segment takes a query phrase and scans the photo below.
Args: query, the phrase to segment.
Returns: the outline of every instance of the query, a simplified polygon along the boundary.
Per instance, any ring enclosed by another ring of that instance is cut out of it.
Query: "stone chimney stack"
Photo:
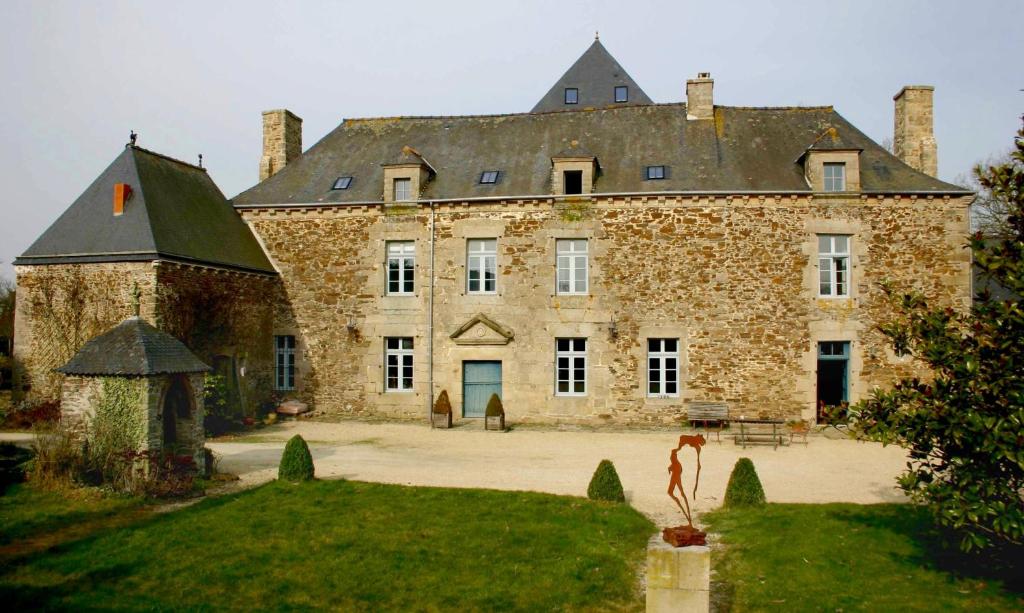
[[[699,73],[696,79],[686,80],[687,108],[687,120],[712,119],[714,115],[713,90],[713,80],[707,72]]]
[[[260,163],[259,174],[260,182],[282,170],[286,165],[300,156],[302,152],[302,119],[286,109],[263,111],[263,151]]]
[[[894,131],[893,145],[895,155],[905,163],[919,171],[934,177],[937,177],[937,146],[933,130],[933,86],[920,85],[904,86],[899,93],[894,96],[895,106]]]

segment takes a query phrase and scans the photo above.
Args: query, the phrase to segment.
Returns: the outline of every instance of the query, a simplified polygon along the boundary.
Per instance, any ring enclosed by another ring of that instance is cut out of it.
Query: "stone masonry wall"
[[[966,308],[969,303],[969,252],[962,248],[968,231],[966,199],[825,196],[761,197],[582,198],[570,203],[549,200],[438,205],[434,217],[433,396],[447,388],[457,417],[462,413],[462,370],[464,360],[502,361],[504,403],[510,422],[671,423],[683,417],[689,400],[724,400],[738,413],[815,418],[817,342],[850,341],[850,397],[853,402],[904,373],[924,374],[920,365],[895,357],[876,328],[891,312],[876,284],[884,279],[922,291],[937,303]],[[275,316],[275,334],[296,334],[298,345],[298,396],[327,413],[425,418],[429,404],[430,216],[428,206],[395,215],[372,206],[246,211],[245,216],[281,272],[285,296]],[[817,234],[850,234],[852,281],[848,298],[817,298]],[[673,399],[646,396],[646,339],[681,339],[680,396]],[[587,396],[563,397],[554,395],[555,338],[588,338]],[[590,290],[587,296],[556,296],[556,239],[589,238]],[[493,296],[466,293],[466,240],[472,238],[498,238],[498,292]],[[390,240],[414,240],[416,245],[416,293],[412,296],[385,296],[385,243]],[[413,336],[415,380],[413,393],[384,392],[384,337]],[[511,343],[491,342],[492,331],[469,329],[473,343],[458,343],[449,336],[479,312],[515,332]]]
[[[280,303],[278,281],[275,277],[163,262],[156,266],[157,301],[156,318],[158,327],[181,340],[206,363],[225,377],[230,397],[234,399],[235,410],[251,416],[262,403],[270,401],[273,369],[272,331],[275,305]]]
[[[60,397],[61,375],[52,371],[67,362],[85,342],[134,314],[133,288],[137,286],[140,293],[140,315],[151,322],[154,312],[154,291],[156,275],[151,262],[131,262],[127,263],[74,264],[16,267],[17,285],[15,326],[14,399],[56,399]]]

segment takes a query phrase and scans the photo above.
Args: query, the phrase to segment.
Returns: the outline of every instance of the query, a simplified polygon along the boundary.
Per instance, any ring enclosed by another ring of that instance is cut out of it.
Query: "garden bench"
[[[702,423],[706,432],[710,433],[709,423],[713,422],[717,424],[716,435],[716,439],[720,444],[720,435],[723,425],[727,425],[730,420],[729,415],[728,404],[721,402],[710,402],[698,401],[689,403],[687,407],[687,418],[691,426],[695,428],[697,423]]]

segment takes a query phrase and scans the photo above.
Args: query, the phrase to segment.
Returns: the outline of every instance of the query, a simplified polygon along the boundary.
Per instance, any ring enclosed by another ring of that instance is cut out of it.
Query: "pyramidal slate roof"
[[[248,227],[236,213],[204,169],[131,145],[126,147],[62,215],[15,261],[17,265],[93,262],[141,261],[164,259],[203,264],[262,273],[274,274],[274,269]],[[113,189],[118,182],[130,185],[132,194],[120,216],[113,215]]]
[[[163,374],[207,372],[213,370],[191,352],[182,342],[150,325],[139,317],[131,317],[104,333],[87,342],[68,363],[55,370],[66,375],[93,376],[145,376]]]
[[[532,109],[533,113],[594,107],[652,104],[653,102],[607,50],[596,37],[594,42],[540,100]],[[626,86],[628,90],[628,101],[616,103],[614,94],[615,86]],[[577,88],[579,101],[575,104],[565,104],[565,88]]]
[[[829,106],[765,108],[715,106],[713,120],[688,120],[685,102],[556,112],[482,116],[432,117],[401,117],[347,120],[277,174],[236,196],[233,202],[237,207],[271,205],[334,203],[380,203],[383,195],[383,164],[408,144],[430,161],[437,174],[423,187],[423,200],[457,200],[467,198],[541,197],[551,193],[552,158],[567,150],[584,151],[596,157],[602,171],[594,186],[595,193],[754,192],[811,193],[800,160],[811,145],[831,140],[818,138],[834,127],[844,148],[860,150],[861,190],[866,193],[966,194],[965,190],[915,170],[875,143]],[[645,180],[645,166],[666,165],[665,180]],[[481,171],[500,170],[502,180],[494,184],[479,184]],[[338,176],[353,176],[350,189],[331,190]]]

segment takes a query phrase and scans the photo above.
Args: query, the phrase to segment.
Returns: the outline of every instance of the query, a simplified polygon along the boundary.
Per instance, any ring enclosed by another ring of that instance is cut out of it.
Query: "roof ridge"
[[[557,114],[580,113],[599,111],[627,111],[655,107],[686,107],[685,101],[646,104],[620,105],[610,105],[602,107],[586,107],[574,109],[559,109],[546,111],[490,114],[444,115],[399,115],[366,117],[344,118],[341,124],[391,120],[432,120],[455,119],[482,119],[524,116],[529,117],[534,117]],[[755,110],[834,111],[834,105],[820,105],[802,106],[794,105],[772,106],[737,106],[716,104],[715,108],[742,110]]]
[[[134,145],[129,144],[127,147],[133,150],[149,154],[167,161],[175,163],[206,173],[207,171],[204,167],[198,166],[170,156]]]

